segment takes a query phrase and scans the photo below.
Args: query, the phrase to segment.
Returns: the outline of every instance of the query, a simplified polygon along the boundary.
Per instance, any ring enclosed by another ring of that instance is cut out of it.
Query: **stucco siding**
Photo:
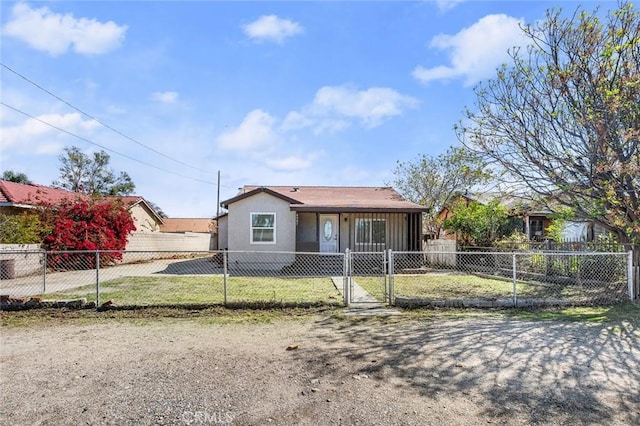
[[[218,249],[223,250],[228,250],[229,248],[228,242],[229,240],[228,220],[228,216],[222,216],[217,219],[218,231]]]
[[[294,252],[296,247],[296,214],[290,210],[289,203],[265,193],[260,193],[229,205],[228,224],[228,249],[232,251],[279,251]],[[275,243],[251,243],[251,213],[275,213],[276,217],[275,226]]]
[[[159,232],[160,230],[159,223],[139,204],[129,209],[130,212],[135,224],[136,228],[136,232]]]

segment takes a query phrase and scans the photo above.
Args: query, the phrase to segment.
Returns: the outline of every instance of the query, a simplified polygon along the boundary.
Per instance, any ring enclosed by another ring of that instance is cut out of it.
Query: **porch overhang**
[[[298,205],[291,205],[290,207],[291,211],[299,212],[336,213],[394,213],[398,214],[407,213],[425,213],[430,210],[427,208],[410,208],[398,209],[379,207],[381,208],[371,207],[342,207],[320,206]]]

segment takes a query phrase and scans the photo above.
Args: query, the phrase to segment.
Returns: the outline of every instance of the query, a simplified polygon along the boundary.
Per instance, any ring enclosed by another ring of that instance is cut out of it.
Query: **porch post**
[[[350,301],[350,271],[351,267],[350,263],[351,259],[350,250],[347,248],[345,251],[343,267],[343,299],[345,306],[348,306]]]

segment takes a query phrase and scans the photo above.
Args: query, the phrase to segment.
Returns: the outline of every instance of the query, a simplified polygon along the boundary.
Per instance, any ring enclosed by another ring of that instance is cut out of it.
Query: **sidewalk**
[[[362,316],[384,316],[401,315],[401,312],[395,309],[386,306],[386,304],[378,300],[355,282],[352,277],[351,286],[351,299],[347,307],[344,311],[345,315]],[[344,299],[344,277],[331,277],[334,285]]]

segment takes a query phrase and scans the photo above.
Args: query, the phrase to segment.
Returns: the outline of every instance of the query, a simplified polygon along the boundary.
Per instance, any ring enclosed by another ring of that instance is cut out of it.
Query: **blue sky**
[[[379,186],[392,181],[396,161],[409,161],[421,154],[439,155],[458,143],[452,128],[474,102],[473,85],[495,75],[495,68],[507,60],[506,49],[523,43],[517,25],[543,19],[547,8],[559,6],[571,13],[581,3],[570,1],[442,1],[223,2],[219,1],[98,1],[1,2],[1,42],[0,95],[0,169],[26,173],[33,182],[48,185],[58,177],[59,157],[65,146],[76,145],[88,154],[107,147],[113,169],[129,173],[136,185],[136,193],[158,204],[170,217],[204,217],[216,215],[217,171],[221,172],[220,199],[230,198],[243,185],[324,185]],[[615,9],[616,2],[583,2],[585,8]]]

